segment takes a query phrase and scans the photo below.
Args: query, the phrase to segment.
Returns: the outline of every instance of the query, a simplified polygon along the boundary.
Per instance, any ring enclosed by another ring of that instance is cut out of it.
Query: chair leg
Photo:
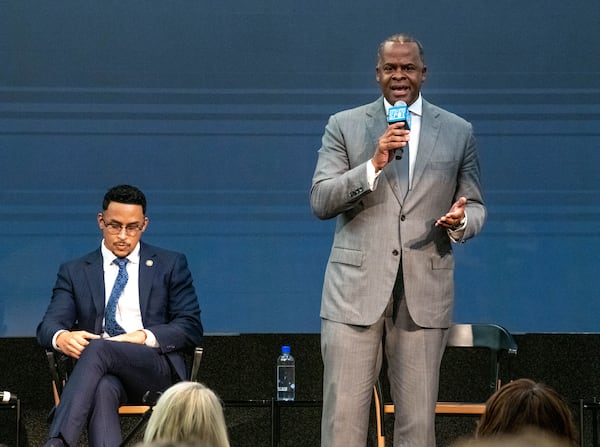
[[[381,399],[381,394],[380,385],[376,384],[374,387],[374,401],[375,407],[376,429],[377,443],[377,447],[385,447],[385,441],[383,420],[384,414],[382,410],[383,407]]]
[[[128,434],[120,445],[120,447],[123,447],[127,445],[144,425],[146,424],[152,413],[154,407],[150,407],[142,416],[141,418],[134,427]]]

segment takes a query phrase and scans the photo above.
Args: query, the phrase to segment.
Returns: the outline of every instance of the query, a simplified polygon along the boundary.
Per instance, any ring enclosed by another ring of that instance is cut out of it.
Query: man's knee
[[[82,352],[80,359],[83,359],[87,357],[97,357],[102,354],[105,350],[106,344],[105,340],[99,339],[92,339]]]
[[[107,368],[119,361],[122,356],[120,353],[122,349],[121,343],[117,342],[112,342],[101,339],[93,339],[85,348],[82,353],[78,362],[83,362],[89,365],[100,365],[103,367]]]
[[[105,375],[100,380],[96,389],[95,398],[105,401],[111,401],[118,405],[126,403],[126,394],[123,386],[120,380],[116,376],[110,375]]]

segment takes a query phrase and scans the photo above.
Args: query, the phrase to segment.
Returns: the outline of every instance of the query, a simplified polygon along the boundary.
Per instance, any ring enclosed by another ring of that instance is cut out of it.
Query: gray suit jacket
[[[461,241],[469,239],[481,231],[486,215],[481,191],[478,155],[471,125],[461,118],[423,100],[420,141],[414,170],[411,190],[406,195],[400,191],[392,162],[380,173],[374,192],[369,189],[365,165],[372,158],[380,136],[385,132],[387,125],[383,97],[374,102],[331,116],[325,130],[311,189],[311,205],[314,213],[321,219],[337,218],[336,230],[324,280],[321,311],[321,317],[346,324],[370,325],[380,318],[389,301],[400,261],[402,262],[405,292],[409,312],[416,323],[424,327],[448,327],[451,322],[454,297],[454,261],[451,241],[445,229],[435,227],[436,220],[447,212],[460,195],[468,199],[467,211],[468,221]]]

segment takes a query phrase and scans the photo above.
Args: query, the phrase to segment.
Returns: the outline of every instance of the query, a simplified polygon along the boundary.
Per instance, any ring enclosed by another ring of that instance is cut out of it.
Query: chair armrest
[[[59,368],[58,366],[55,352],[53,350],[45,349],[46,356],[48,363],[52,381],[59,396],[62,392],[63,382],[60,377],[59,372]]]
[[[198,346],[194,349],[192,366],[190,376],[190,381],[196,381],[203,355],[203,347]]]

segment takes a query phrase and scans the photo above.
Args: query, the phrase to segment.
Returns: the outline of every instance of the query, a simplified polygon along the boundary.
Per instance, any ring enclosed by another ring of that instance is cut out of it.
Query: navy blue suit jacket
[[[160,346],[160,350],[168,356],[180,379],[186,379],[185,363],[182,355],[183,351],[190,350],[201,342],[203,333],[200,317],[200,310],[197,297],[185,255],[153,246],[140,242],[139,299],[143,326],[154,334]],[[105,304],[104,276],[101,249],[98,249],[80,258],[61,265],[58,274],[51,301],[42,321],[37,327],[37,337],[40,344],[47,348],[52,348],[52,338],[57,331],[76,328],[101,335]]]

